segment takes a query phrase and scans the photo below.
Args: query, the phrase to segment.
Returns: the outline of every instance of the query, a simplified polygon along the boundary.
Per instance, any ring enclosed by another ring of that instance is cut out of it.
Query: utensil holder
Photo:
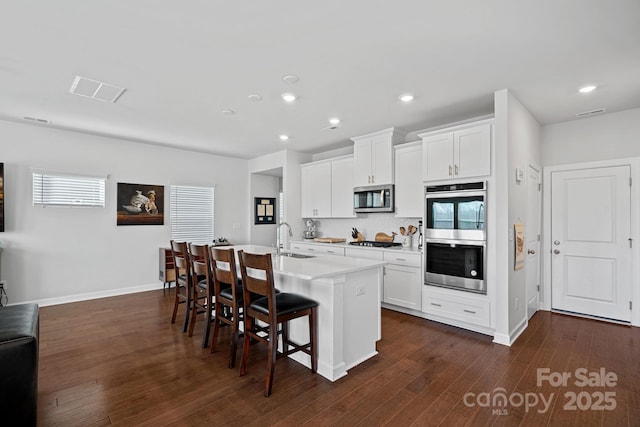
[[[405,235],[404,237],[403,235],[402,246],[405,247],[411,247],[412,245],[413,235]]]

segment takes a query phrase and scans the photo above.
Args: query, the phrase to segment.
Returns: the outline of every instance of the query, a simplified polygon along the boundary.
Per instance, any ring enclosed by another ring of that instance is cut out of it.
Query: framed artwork
[[[523,268],[525,263],[525,256],[524,249],[525,245],[524,230],[524,224],[514,224],[514,229],[515,257],[514,270],[519,270]]]
[[[5,230],[4,211],[4,164],[0,162],[0,232],[4,232]]]
[[[256,197],[254,198],[255,208],[255,215],[254,224],[276,224],[275,207],[275,198]]]
[[[158,185],[153,185],[122,183],[117,183],[117,225],[164,225],[164,186]]]

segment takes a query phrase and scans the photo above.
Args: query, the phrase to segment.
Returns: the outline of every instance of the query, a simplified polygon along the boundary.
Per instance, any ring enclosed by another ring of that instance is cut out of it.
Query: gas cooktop
[[[361,246],[374,247],[389,247],[400,246],[403,244],[399,243],[390,242],[372,241],[356,241],[348,243],[351,245]]]

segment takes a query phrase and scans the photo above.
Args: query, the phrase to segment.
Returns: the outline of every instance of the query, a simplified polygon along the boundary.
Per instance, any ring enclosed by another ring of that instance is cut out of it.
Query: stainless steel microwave
[[[358,187],[354,188],[354,212],[359,213],[386,212],[394,212],[394,185],[383,185],[381,186],[376,186]]]

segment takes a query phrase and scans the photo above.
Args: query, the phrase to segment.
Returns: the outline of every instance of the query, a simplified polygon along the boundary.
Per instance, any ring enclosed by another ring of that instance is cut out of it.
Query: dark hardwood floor
[[[278,360],[272,397],[262,396],[267,354],[264,346],[252,346],[247,375],[239,378],[237,369],[228,369],[229,329],[223,329],[219,350],[214,354],[200,347],[201,318],[192,338],[181,332],[181,324],[170,325],[173,295],[155,291],[40,308],[39,426],[89,426],[114,425],[132,426],[197,425],[308,425],[477,426],[494,425],[623,426],[640,425],[640,329],[543,312],[536,313],[524,333],[511,348],[492,343],[489,337],[383,309],[383,338],[378,344],[379,355],[350,370],[348,375],[333,384],[291,360]],[[602,368],[617,375],[616,385],[580,385],[579,367],[592,376]],[[538,383],[537,368],[549,368],[549,374],[571,373],[566,386]],[[501,392],[509,401],[501,407]],[[598,411],[598,407],[616,407]],[[546,411],[541,396],[548,404]]]

